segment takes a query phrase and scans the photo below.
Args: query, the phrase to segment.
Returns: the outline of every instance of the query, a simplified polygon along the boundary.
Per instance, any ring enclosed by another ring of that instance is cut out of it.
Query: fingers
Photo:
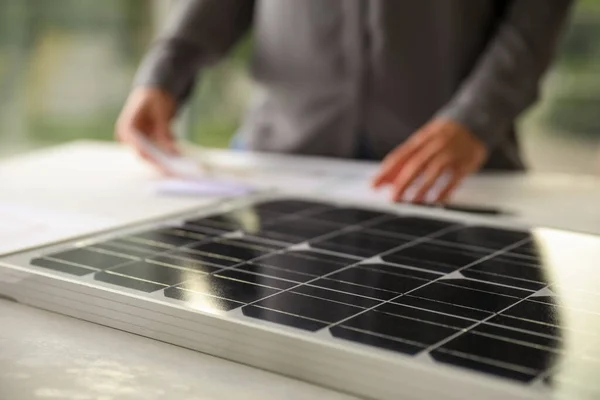
[[[131,147],[135,151],[138,156],[158,170],[161,174],[165,175],[169,175],[169,172],[165,166],[150,153],[145,150],[145,146],[141,142],[140,138],[135,134],[136,130],[128,130],[125,139],[125,143]],[[148,138],[151,140],[153,138]]]
[[[423,179],[421,184],[412,201],[415,203],[423,203],[427,200],[427,196],[432,188],[437,183],[439,179],[449,167],[450,163],[448,159],[439,158],[432,161],[429,165],[425,170],[423,174]]]
[[[402,168],[414,154],[415,155],[427,142],[418,134],[384,158],[380,171],[372,181],[372,188],[378,188],[386,184],[392,183]]]
[[[438,157],[443,148],[444,144],[443,142],[431,142],[430,144],[422,148],[422,150],[415,153],[413,155],[405,164],[398,164],[391,170],[395,177],[393,182],[392,197],[392,201],[399,201],[403,200],[406,190],[414,184],[416,180],[421,174],[436,157]]]
[[[172,154],[178,154],[170,124],[172,118],[174,114],[175,103],[172,97],[168,93],[152,88],[142,88],[133,92],[128,99],[124,108],[117,122],[116,133],[118,140],[132,147],[140,157],[150,162],[164,172],[164,169],[152,155],[144,151],[144,143],[139,139],[139,135],[143,135],[163,151]]]
[[[155,141],[159,147],[163,149],[167,152],[171,154],[179,154],[178,148],[176,148],[174,136],[168,122],[164,121],[160,121],[154,132]]]
[[[167,112],[163,107],[156,107],[156,110],[152,113],[151,118],[152,123],[149,130],[156,144],[165,151],[172,154],[177,154],[179,153],[175,145],[175,139],[170,126],[170,117]]]
[[[449,169],[451,173],[448,182],[443,183],[442,188],[436,196],[435,201],[447,201],[460,182],[469,174],[479,169],[487,157],[487,150],[484,144],[474,136],[474,134],[464,127],[451,121],[433,120],[411,136],[405,144],[399,146],[385,158],[379,173],[373,180],[372,185],[376,188],[390,184],[392,185],[392,199],[396,201],[403,200],[406,196],[407,189],[417,188],[412,200],[420,203],[431,200],[427,198],[434,187],[440,184],[439,180]],[[415,184],[419,179],[419,185]]]
[[[440,192],[434,202],[441,203],[447,203],[450,198],[458,186],[462,181],[466,177],[467,173],[466,169],[460,169],[454,171],[451,178],[444,188]]]
[[[144,150],[145,146],[141,142],[138,135],[146,135],[150,141],[156,142],[156,139],[150,134],[145,132],[152,132],[151,130],[141,129],[145,126],[134,118],[124,117],[117,123],[117,136],[118,140],[127,145],[134,150],[137,155],[145,161],[149,163],[162,174],[168,175],[168,172],[164,166],[149,153]]]

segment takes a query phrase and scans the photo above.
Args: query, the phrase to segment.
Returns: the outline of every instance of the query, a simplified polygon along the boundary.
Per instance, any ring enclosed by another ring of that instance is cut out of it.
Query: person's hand
[[[407,189],[420,178],[420,184],[412,201],[416,203],[422,203],[426,201],[427,194],[441,176],[448,174],[449,179],[433,201],[437,203],[446,202],[463,178],[479,169],[487,158],[488,152],[484,144],[472,133],[460,124],[448,120],[436,119],[426,125],[416,132],[403,144],[399,146],[386,156],[378,173],[373,182],[373,187],[378,188],[388,184],[392,186],[392,201],[401,201]]]
[[[136,135],[145,135],[161,149],[171,154],[178,154],[170,124],[176,112],[175,99],[165,91],[155,88],[138,88],[131,93],[116,123],[116,136],[118,140],[130,146],[142,157],[162,170],[161,165],[148,154],[144,152],[140,143],[136,139]]]

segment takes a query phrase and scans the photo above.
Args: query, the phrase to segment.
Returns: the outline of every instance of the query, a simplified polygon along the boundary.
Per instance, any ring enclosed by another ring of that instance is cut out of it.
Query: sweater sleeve
[[[223,59],[240,38],[249,30],[254,12],[254,0],[178,0],[173,14],[169,16],[165,28],[157,38],[144,58],[134,79],[134,86],[149,86],[158,87],[172,94],[180,107],[187,100],[201,68],[209,66]]]
[[[482,140],[491,149],[502,141],[519,115],[535,102],[539,95],[539,87],[544,74],[552,63],[562,31],[567,20],[572,0],[513,0],[509,5],[490,42],[471,73],[465,80],[451,101],[437,115],[463,124]]]

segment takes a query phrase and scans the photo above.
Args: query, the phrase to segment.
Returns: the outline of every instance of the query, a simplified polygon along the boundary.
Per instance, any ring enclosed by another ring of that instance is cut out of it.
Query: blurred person
[[[117,138],[137,149],[147,159],[132,133],[141,131],[167,151],[178,152],[170,126],[178,110],[188,101],[200,71],[220,61],[247,32],[253,31],[253,54],[250,68],[257,87],[255,100],[234,142],[236,147],[250,150],[375,160],[382,161],[379,172],[372,183],[377,188],[391,184],[393,200],[401,200],[411,185],[416,184],[418,189],[412,200],[421,203],[441,176],[449,177],[433,201],[445,202],[464,177],[481,170],[524,170],[515,129],[516,119],[537,100],[541,81],[552,61],[572,4],[571,0],[217,0],[179,0],[175,11],[140,66],[133,89],[117,123]]]

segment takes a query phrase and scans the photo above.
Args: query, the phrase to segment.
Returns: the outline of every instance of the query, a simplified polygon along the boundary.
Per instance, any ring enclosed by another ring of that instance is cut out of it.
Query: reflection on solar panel
[[[87,283],[136,294],[222,315],[232,321],[259,322],[261,327],[284,327],[296,333],[345,346],[352,346],[416,360],[423,359],[515,382],[552,387],[560,376],[559,361],[566,350],[564,329],[584,330],[586,326],[600,327],[600,308],[597,303],[589,310],[569,311],[549,287],[549,269],[568,267],[551,265],[538,254],[537,243],[530,232],[502,229],[458,221],[338,206],[327,203],[293,199],[261,202],[253,207],[243,207],[217,215],[189,218],[180,224],[121,235],[81,246],[45,253],[30,260],[30,266]],[[577,316],[597,325],[565,326],[560,318],[565,314]],[[12,292],[8,286],[0,286],[1,291]]]

